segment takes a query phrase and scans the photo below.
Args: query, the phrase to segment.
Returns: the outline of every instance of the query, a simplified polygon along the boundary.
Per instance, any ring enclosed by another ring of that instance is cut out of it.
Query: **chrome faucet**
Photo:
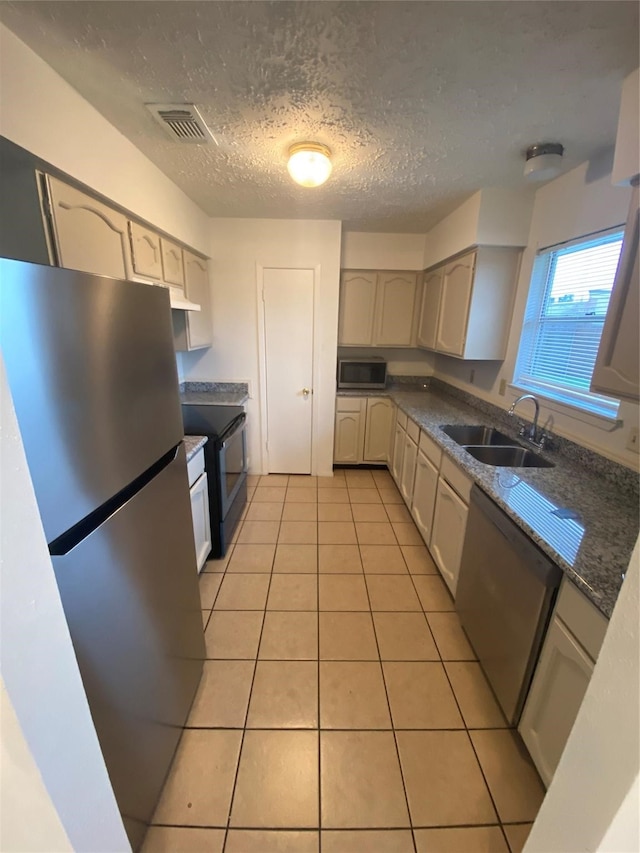
[[[547,436],[543,431],[539,438],[538,435],[539,401],[533,394],[525,394],[518,397],[511,406],[508,412],[509,417],[513,416],[517,404],[524,400],[530,400],[534,403],[535,411],[534,418],[531,426],[527,428],[523,422],[520,425],[519,435],[523,437],[532,444],[542,449],[545,445]]]

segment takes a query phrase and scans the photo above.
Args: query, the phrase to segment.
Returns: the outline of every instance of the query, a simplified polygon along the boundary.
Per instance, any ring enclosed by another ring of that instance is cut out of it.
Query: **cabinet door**
[[[640,356],[639,351],[638,318],[640,314],[640,291],[639,248],[640,230],[639,190],[637,186],[633,192],[623,245],[591,382],[591,390],[628,400],[636,401],[640,398],[639,383]]]
[[[400,487],[402,495],[406,504],[410,510],[413,494],[417,455],[417,445],[407,434],[405,437],[405,445],[402,464],[402,470]]]
[[[160,238],[161,248],[163,275],[163,280],[170,285],[184,289],[184,272],[183,253],[181,248],[176,244],[164,238]]]
[[[52,212],[53,235],[60,266],[81,271],[118,278],[132,278],[132,269],[126,216],[112,209],[82,192],[47,175],[47,184]]]
[[[441,476],[438,481],[438,486],[431,538],[431,552],[440,571],[451,593],[455,598],[468,511],[468,507]]]
[[[590,680],[594,665],[590,658],[561,620],[555,617],[549,627],[520,722],[519,731],[544,782],[548,787],[552,778],[576,718]]]
[[[198,573],[202,570],[212,546],[211,537],[207,480],[207,476],[204,472],[193,485],[190,490],[191,507],[193,522],[195,547]]]
[[[129,230],[131,242],[132,258],[133,269],[135,274],[147,277],[157,281],[162,280],[163,274],[160,241],[159,235],[153,231],[135,222],[129,221]]]
[[[463,355],[464,351],[468,318],[470,307],[476,253],[472,253],[446,265],[444,269],[436,346],[437,351],[459,356]]]
[[[438,470],[421,450],[417,457],[412,506],[411,511],[416,524],[426,544],[430,544],[433,519],[438,483]]]
[[[417,341],[417,346],[434,350],[436,347],[437,329],[443,278],[443,267],[424,275],[423,294]]]
[[[368,398],[367,403],[364,446],[364,462],[386,462],[388,458],[388,453],[390,438],[392,407],[391,401],[387,398]]]
[[[211,346],[213,342],[210,287],[207,261],[184,250],[185,289],[186,297],[191,301],[201,306],[200,312],[192,311],[186,311],[187,344],[189,350]]]
[[[335,422],[334,455],[334,462],[356,464],[362,462],[363,446],[363,416],[361,411],[355,412],[337,412]]]
[[[378,273],[378,287],[376,312],[378,320],[375,335],[375,344],[379,346],[411,346],[415,298],[416,294],[417,275],[413,273]]]
[[[374,316],[376,300],[376,272],[344,272],[341,277],[338,335],[338,344],[343,346],[360,345],[372,345],[374,330]]]
[[[396,422],[391,473],[396,483],[400,488],[402,473],[402,469],[405,446],[406,434],[404,429]]]

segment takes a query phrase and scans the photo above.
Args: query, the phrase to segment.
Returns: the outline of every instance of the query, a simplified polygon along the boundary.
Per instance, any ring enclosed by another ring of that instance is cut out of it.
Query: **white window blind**
[[[622,245],[623,230],[616,230],[540,252],[535,260],[513,384],[559,402],[578,407],[594,414],[615,418],[620,401],[590,392],[589,388]]]

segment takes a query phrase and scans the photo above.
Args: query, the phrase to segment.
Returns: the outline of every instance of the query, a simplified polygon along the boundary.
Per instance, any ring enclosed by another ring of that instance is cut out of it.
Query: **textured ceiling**
[[[606,150],[615,140],[621,81],[638,63],[638,2],[598,2],[322,2],[99,2],[9,2],[0,4],[0,18],[212,216],[341,219],[349,228],[374,231],[424,232],[477,188],[521,186],[525,148],[536,141],[561,141],[565,146],[565,170]],[[195,102],[220,145],[180,145],[169,140],[144,107],[144,102]],[[292,184],[285,169],[289,145],[309,138],[327,144],[333,151],[334,172],[325,186],[307,191]]]

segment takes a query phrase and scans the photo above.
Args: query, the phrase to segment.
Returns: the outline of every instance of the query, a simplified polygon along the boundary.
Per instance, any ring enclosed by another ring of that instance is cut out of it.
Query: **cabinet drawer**
[[[408,418],[407,421],[406,431],[410,438],[417,444],[419,440],[420,434],[420,428],[412,419]]]
[[[470,493],[472,485],[472,481],[461,471],[459,467],[446,456],[443,456],[440,471],[441,476],[448,482],[463,500],[468,504],[470,499]]]
[[[202,447],[191,459],[187,464],[189,486],[190,488],[205,470],[204,457],[204,450]]]
[[[424,453],[428,460],[439,470],[440,468],[442,457],[442,451],[435,441],[428,436],[424,431],[421,431],[419,443],[420,450]]]
[[[406,414],[398,408],[397,413],[396,423],[402,427],[406,431],[408,418]]]
[[[336,397],[336,412],[359,412],[364,411],[364,407],[366,407],[366,397]]]
[[[595,607],[567,578],[563,578],[557,603],[555,615],[561,619],[588,653],[594,662],[596,661],[608,626],[608,621]]]

